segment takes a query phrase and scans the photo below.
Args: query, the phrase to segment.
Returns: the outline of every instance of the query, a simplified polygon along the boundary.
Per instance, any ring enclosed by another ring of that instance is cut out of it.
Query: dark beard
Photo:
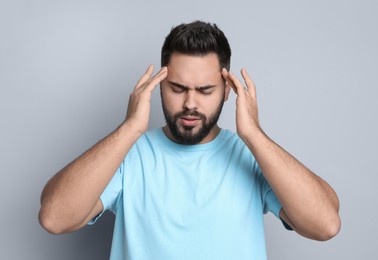
[[[164,104],[163,97],[162,98],[162,106],[167,125],[171,133],[175,138],[177,142],[181,144],[192,145],[200,143],[210,132],[217,122],[221,113],[223,106],[223,98],[218,106],[215,112],[210,116],[209,120],[207,120],[206,116],[200,113],[195,110],[185,110],[174,115],[169,114]],[[190,116],[188,115],[199,117],[202,123],[202,127],[195,133],[193,132],[194,126],[180,126],[184,129],[181,132],[177,123],[179,118],[185,116]]]

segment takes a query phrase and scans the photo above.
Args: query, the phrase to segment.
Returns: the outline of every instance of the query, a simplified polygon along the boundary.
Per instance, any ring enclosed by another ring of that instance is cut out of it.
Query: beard
[[[200,143],[210,132],[216,124],[218,120],[222,110],[224,102],[223,103],[224,97],[221,101],[213,114],[208,118],[203,114],[196,111],[187,109],[181,112],[177,113],[173,115],[168,112],[164,104],[163,96],[162,99],[162,106],[166,122],[169,129],[171,133],[175,138],[177,142],[181,144],[192,145]],[[194,116],[200,119],[201,124],[196,132],[195,126],[185,126],[178,123],[180,118],[185,116]]]

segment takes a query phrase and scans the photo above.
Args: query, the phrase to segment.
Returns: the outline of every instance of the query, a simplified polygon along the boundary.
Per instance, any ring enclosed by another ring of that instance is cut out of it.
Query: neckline
[[[190,145],[180,144],[173,141],[167,137],[163,130],[163,128],[158,128],[158,133],[160,136],[164,144],[172,148],[174,148],[183,151],[195,151],[206,150],[210,149],[219,143],[223,138],[226,133],[226,132],[222,127],[216,137],[212,140],[206,143],[202,144],[198,144]]]

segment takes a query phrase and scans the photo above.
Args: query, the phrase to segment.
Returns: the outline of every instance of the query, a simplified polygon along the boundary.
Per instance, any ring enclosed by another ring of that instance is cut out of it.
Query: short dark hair
[[[166,66],[170,61],[172,53],[176,52],[178,53],[196,56],[204,56],[211,53],[214,53],[218,56],[220,67],[229,70],[230,66],[231,50],[227,39],[222,31],[214,24],[199,21],[195,21],[187,24],[184,23],[172,28],[170,32],[167,36],[162,47],[161,54],[161,66]]]

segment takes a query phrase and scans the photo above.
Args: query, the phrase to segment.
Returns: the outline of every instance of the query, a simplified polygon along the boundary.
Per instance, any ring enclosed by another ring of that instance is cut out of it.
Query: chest
[[[258,182],[258,178],[251,166],[245,160],[216,156],[208,153],[196,156],[185,156],[181,155],[171,156],[163,155],[153,159],[148,163],[144,160],[133,162],[125,172],[123,183],[123,192],[125,212],[135,218],[139,217],[143,225],[153,225],[157,220],[161,228],[175,227],[181,229],[200,229],[205,226],[208,228],[227,225],[245,222],[248,217],[252,219],[262,215],[262,207],[261,192]]]

